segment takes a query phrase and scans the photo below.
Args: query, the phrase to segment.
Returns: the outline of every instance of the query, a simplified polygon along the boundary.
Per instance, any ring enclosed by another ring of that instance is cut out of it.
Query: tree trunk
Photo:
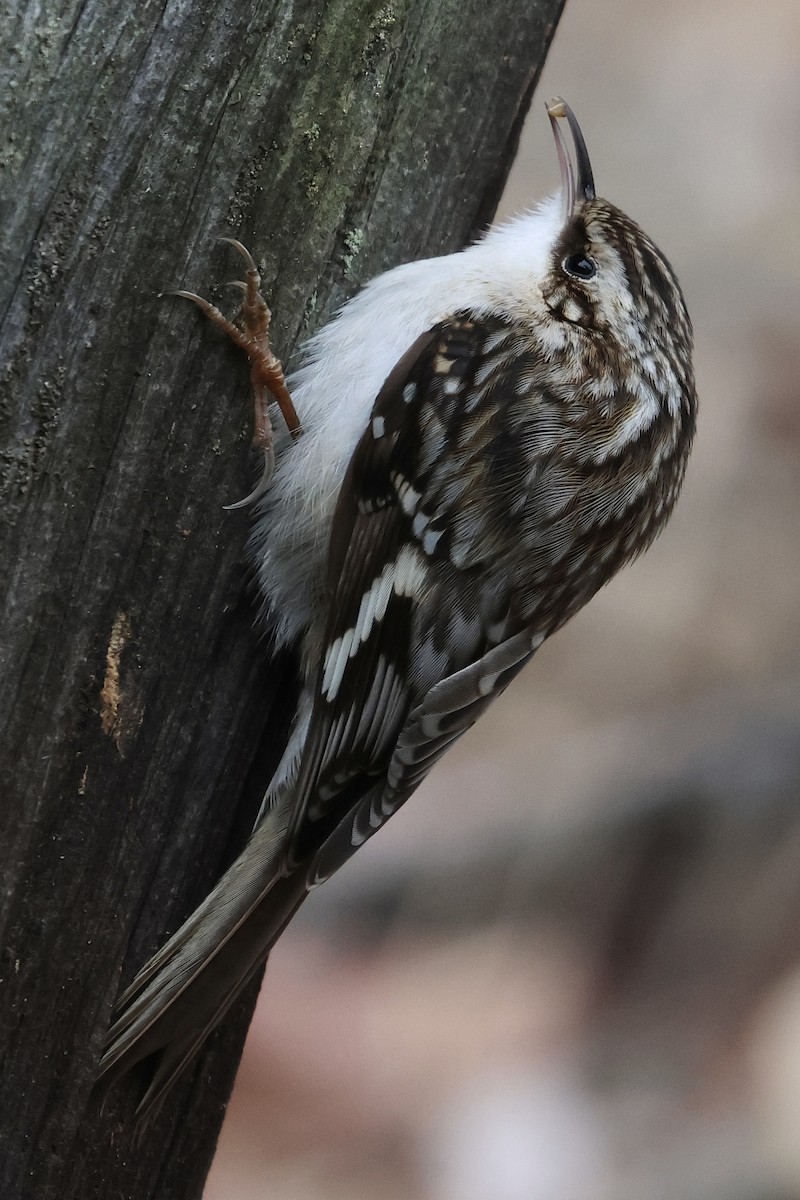
[[[284,359],[361,281],[402,260],[455,249],[491,217],[563,0],[431,0],[268,0],[77,2],[43,6],[28,1],[0,19],[13,77],[1,81],[0,176],[4,190],[0,271],[2,648],[0,852],[3,858],[0,981],[0,1193],[7,1200],[200,1197],[255,996],[255,986],[220,1029],[137,1147],[131,1122],[139,1081],[122,1081],[100,1110],[91,1093],[99,1050],[117,989],[194,907],[239,847],[275,762],[291,711],[291,663],[267,661],[252,626],[254,606],[243,563],[248,518],[220,507],[248,491],[254,464],[248,447],[250,408],[245,361],[190,306],[158,292],[184,286],[206,294],[241,266],[216,237],[235,234],[255,252],[275,314],[274,344]]]

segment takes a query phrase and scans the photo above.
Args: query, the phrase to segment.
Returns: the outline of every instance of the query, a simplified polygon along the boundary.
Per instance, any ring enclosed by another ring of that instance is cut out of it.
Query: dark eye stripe
[[[648,247],[643,247],[641,253],[642,267],[651,290],[658,296],[663,308],[671,310],[674,304],[674,294],[677,282],[668,264],[651,252]]]

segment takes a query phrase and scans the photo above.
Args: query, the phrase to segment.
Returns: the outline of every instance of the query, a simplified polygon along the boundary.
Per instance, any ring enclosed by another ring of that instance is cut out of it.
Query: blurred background
[[[559,175],[542,101],[554,92],[569,98],[585,130],[599,191],[638,218],[672,261],[684,286],[696,331],[701,422],[683,496],[666,534],[561,632],[381,834],[304,907],[273,955],[204,1200],[698,1200],[800,1200],[800,401],[800,8],[795,0],[568,0],[501,211],[510,214],[554,189]]]

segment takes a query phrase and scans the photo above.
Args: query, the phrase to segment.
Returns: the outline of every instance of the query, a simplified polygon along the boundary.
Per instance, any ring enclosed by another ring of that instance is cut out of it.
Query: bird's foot
[[[191,301],[246,354],[251,365],[251,380],[254,402],[254,424],[253,445],[262,450],[264,457],[264,470],[256,487],[245,499],[224,507],[228,509],[237,509],[253,503],[265,493],[269,486],[274,469],[273,431],[269,411],[270,396],[276,401],[293,439],[300,436],[302,428],[289,391],[281,363],[272,351],[269,338],[271,312],[260,290],[261,278],[253,258],[242,243],[229,237],[221,240],[231,245],[243,259],[247,268],[245,281],[233,281],[232,285],[244,292],[244,298],[240,310],[241,327],[228,319],[215,306],[195,293],[182,290],[171,293]]]

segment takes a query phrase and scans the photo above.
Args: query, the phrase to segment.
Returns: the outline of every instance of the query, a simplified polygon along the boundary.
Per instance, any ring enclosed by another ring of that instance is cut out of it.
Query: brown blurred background
[[[626,571],[551,643],[380,836],[309,902],[274,953],[204,1200],[800,1200],[800,407],[800,5],[794,0],[568,0],[501,211],[510,214],[554,189],[558,172],[542,101],[553,92],[568,97],[585,129],[599,190],[640,220],[678,269],[695,323],[701,420],[684,494],[668,530],[645,558]]]

